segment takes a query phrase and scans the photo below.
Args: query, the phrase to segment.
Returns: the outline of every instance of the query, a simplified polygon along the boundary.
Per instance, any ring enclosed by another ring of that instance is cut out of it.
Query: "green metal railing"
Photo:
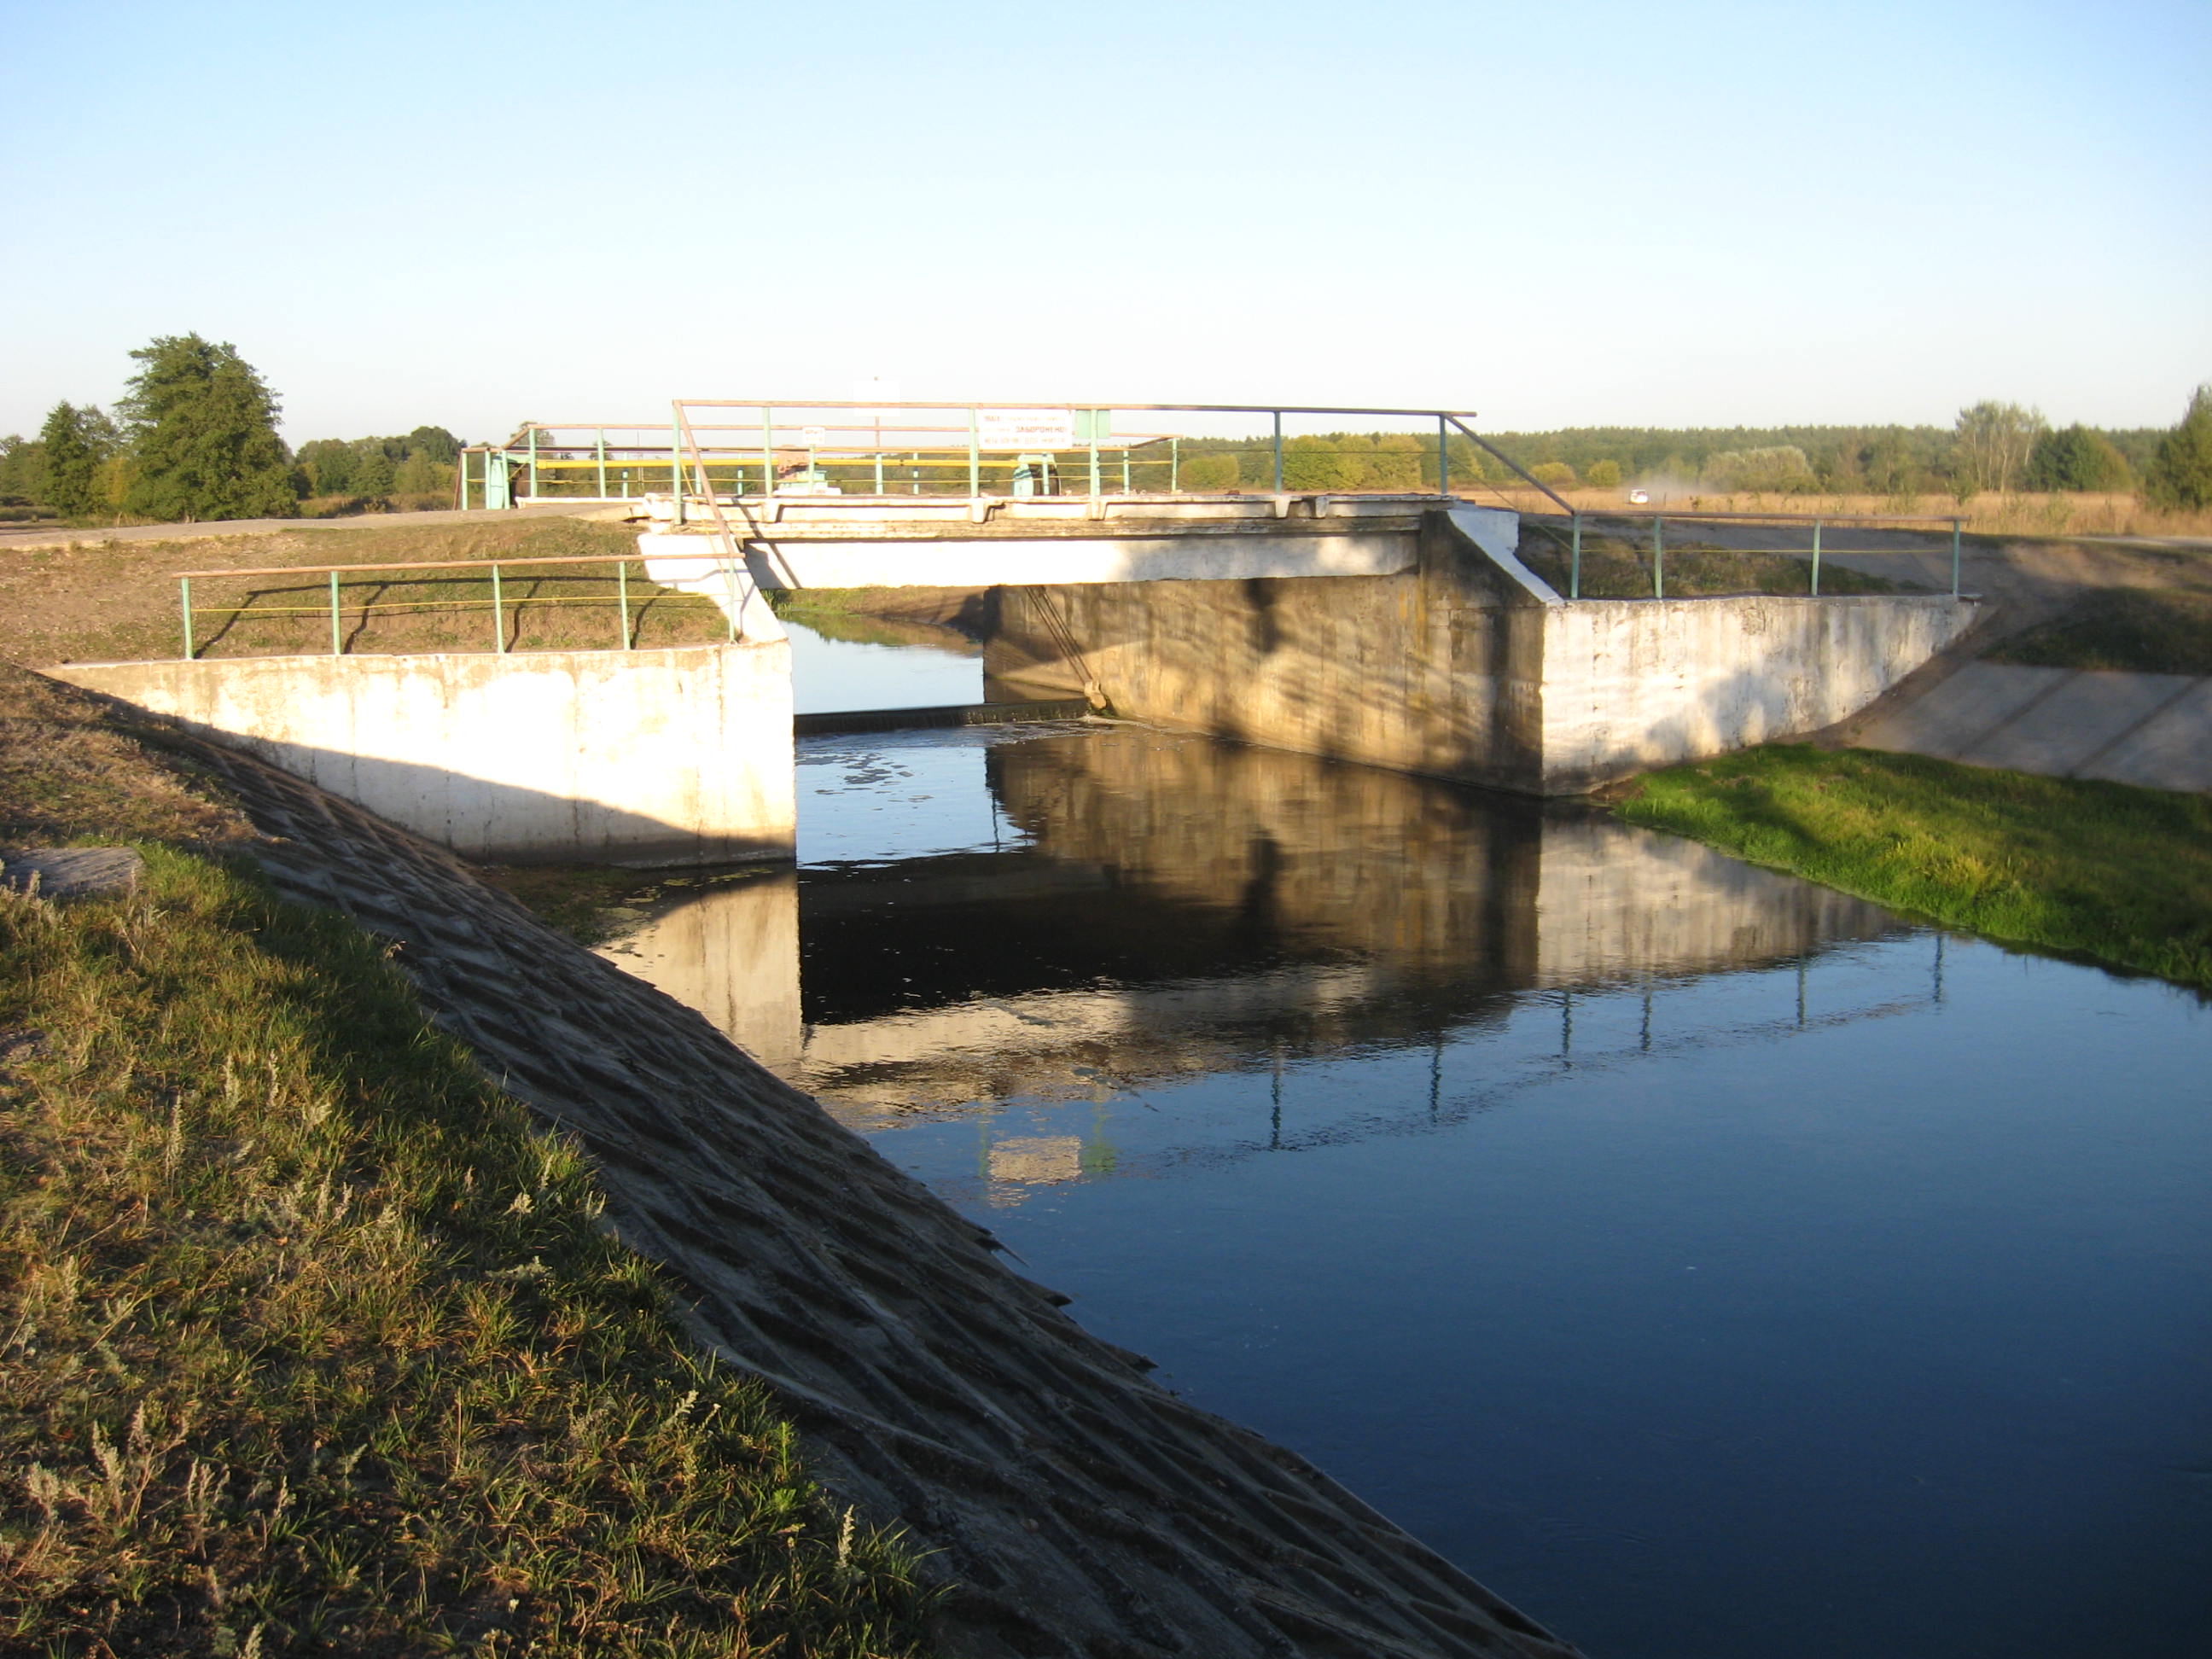
[[[216,569],[174,573],[179,586],[183,657],[192,660],[200,656],[199,621],[213,615],[225,617],[225,624],[249,617],[329,616],[331,655],[345,654],[347,617],[356,617],[364,625],[376,613],[490,612],[492,651],[509,652],[510,617],[519,635],[521,615],[527,608],[609,606],[616,620],[620,649],[634,649],[641,612],[634,608],[629,567],[646,562],[638,556],[598,555],[487,561],[450,561]],[[270,579],[270,584],[326,575],[327,602],[311,605],[195,605],[192,585],[198,580]],[[410,572],[465,572],[489,582],[491,598],[345,601],[341,578],[349,574],[374,578],[357,585],[384,588],[409,582]],[[612,567],[612,599],[594,595],[507,593],[506,583],[513,572],[577,566]],[[648,604],[694,599],[711,606],[715,602],[707,595],[667,592],[647,580]],[[735,603],[721,608],[729,639],[738,638]]]
[[[1640,514],[1585,512],[1567,507],[1566,546],[1569,558],[1568,599],[1582,599],[1585,536],[1589,531],[1650,526],[1651,598],[1666,598],[1667,528],[1705,523],[1804,529],[1810,538],[1802,545],[1748,546],[1729,544],[1695,550],[1748,556],[1777,556],[1803,559],[1808,566],[1808,595],[1820,597],[1822,558],[1881,556],[1925,557],[1927,548],[1837,547],[1824,542],[1828,532],[1841,530],[1884,530],[1924,533],[1926,529],[1942,526],[1948,530],[1949,592],[1955,599],[1960,592],[1964,518],[1833,514],[1806,515],[1691,512]],[[1558,537],[1558,527],[1540,521],[1535,527]]]

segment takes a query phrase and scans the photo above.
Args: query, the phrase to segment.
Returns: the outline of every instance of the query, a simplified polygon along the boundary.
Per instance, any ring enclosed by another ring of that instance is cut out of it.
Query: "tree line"
[[[1964,501],[1985,492],[2136,493],[2155,507],[2212,507],[2212,386],[2199,388],[2176,428],[2100,429],[2077,423],[2055,428],[2039,410],[1990,400],[1963,410],[1951,428],[1923,425],[1710,428],[1587,428],[1485,434],[1539,480],[1555,489],[1620,487],[1624,482],[1662,482],[1724,493],[1916,495],[1947,492]],[[1437,486],[1435,441],[1407,434],[1336,433],[1290,437],[1284,443],[1283,483],[1297,491],[1414,490]],[[1201,489],[1270,489],[1273,481],[1273,440],[1184,440],[1179,475],[1184,488]],[[1460,436],[1446,447],[1453,481],[1508,483],[1511,471]]]
[[[130,355],[140,366],[111,412],[64,400],[54,405],[35,438],[0,437],[0,507],[43,509],[69,520],[132,520],[172,522],[296,516],[311,505],[327,512],[437,504],[451,497],[461,441],[441,427],[421,426],[404,436],[316,440],[292,452],[276,432],[281,403],[259,374],[229,343],[212,343],[196,334],[160,337]]]

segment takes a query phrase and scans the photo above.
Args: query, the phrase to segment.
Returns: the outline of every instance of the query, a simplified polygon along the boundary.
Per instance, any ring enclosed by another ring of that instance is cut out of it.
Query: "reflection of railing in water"
[[[1327,1077],[1332,1061],[1314,1056],[1303,1065],[1282,1048],[1248,1055],[1242,1072],[1269,1074],[1265,1136],[1238,1127],[1249,1116],[1224,1124],[1218,1138],[1147,1150],[1114,1139],[1107,1108],[1118,1099],[1134,1097],[1156,1114],[1169,1109],[1127,1088],[1101,1091],[1087,1134],[1054,1134],[1034,1102],[978,1103],[973,1112],[984,1121],[978,1163],[981,1190],[996,1205],[1019,1203],[1027,1187],[1110,1177],[1153,1177],[1174,1169],[1235,1163],[1268,1153],[1310,1151],[1450,1127],[1581,1070],[1672,1058],[1724,1046],[1775,1040],[1911,1013],[1942,1004],[1944,935],[1935,933],[1930,989],[1922,995],[1887,997],[1870,1005],[1823,1013],[1808,1012],[1805,1001],[1809,958],[1795,963],[1799,1002],[1795,1015],[1691,1030],[1671,1039],[1653,1031],[1654,993],[1672,980],[1639,988],[1644,1016],[1636,1044],[1575,1055],[1572,1023],[1576,992],[1563,988],[1556,995],[1560,1012],[1559,1048],[1529,1054],[1522,1074],[1457,1094],[1448,1085],[1447,1058],[1468,1033],[1441,1029],[1431,1038],[1425,1091],[1406,1109],[1303,1119],[1294,1082],[1303,1073]],[[862,1133],[884,1133],[916,1122],[912,1115],[853,1112],[832,1099],[832,1111]],[[990,1133],[1002,1113],[1019,1106],[1030,1109],[1019,1133],[995,1139]],[[1486,1068],[1493,1064],[1498,1031],[1487,1029],[1480,1054]],[[1325,1089],[1328,1099],[1342,1099],[1346,1090],[1332,1079]],[[1207,1120],[1194,1114],[1174,1121],[1194,1127]],[[1000,1146],[1017,1148],[1018,1158],[1000,1158]]]

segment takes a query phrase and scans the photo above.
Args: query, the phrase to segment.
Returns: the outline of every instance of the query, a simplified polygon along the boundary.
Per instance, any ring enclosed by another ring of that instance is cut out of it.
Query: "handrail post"
[[[603,501],[607,499],[607,465],[605,430],[603,427],[596,429],[596,446],[598,498]]]
[[[763,404],[762,408],[763,474],[762,495],[764,501],[772,499],[775,494],[772,407]]]
[[[338,572],[333,570],[329,573],[329,584],[331,604],[331,654],[336,656],[343,653],[342,632],[340,610],[340,583]]]
[[[196,656],[191,592],[191,578],[179,577],[184,653],[185,660],[194,659]]]
[[[969,497],[973,499],[981,496],[979,418],[977,410],[971,404],[967,412],[969,432]]]
[[[673,524],[679,526],[685,523],[682,434],[681,422],[672,422],[672,477]]]
[[[1954,518],[1952,521],[1953,528],[1952,548],[1952,577],[1951,595],[1955,599],[1960,596],[1960,586],[1962,519]]]
[[[1572,517],[1572,538],[1570,576],[1570,599],[1579,599],[1583,551],[1583,515],[1577,511]]]
[[[1438,489],[1440,494],[1447,497],[1450,495],[1449,471],[1449,456],[1447,430],[1445,417],[1440,413],[1437,418],[1437,446]]]
[[[1654,598],[1663,599],[1663,518],[1654,515],[1654,554],[1653,574]]]
[[[1817,517],[1814,520],[1812,530],[1811,572],[1810,592],[1812,596],[1818,597],[1820,593],[1820,575],[1821,549],[1821,520]]]
[[[529,498],[533,504],[539,499],[539,482],[538,428],[534,425],[529,429],[527,461],[529,481]]]
[[[621,619],[621,648],[627,651],[632,648],[632,637],[627,592],[627,559],[618,558],[616,562],[619,611]]]
[[[1170,434],[1170,494],[1179,494],[1179,435]]]
[[[503,655],[507,651],[503,617],[503,596],[500,565],[494,562],[490,572],[493,592],[492,606],[494,610],[495,650]]]
[[[1279,495],[1284,491],[1284,465],[1282,425],[1282,410],[1277,410],[1273,412],[1273,493]]]

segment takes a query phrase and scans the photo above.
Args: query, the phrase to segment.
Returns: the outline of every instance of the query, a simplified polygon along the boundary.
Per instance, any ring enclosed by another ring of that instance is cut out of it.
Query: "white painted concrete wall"
[[[1346,530],[1049,538],[939,537],[823,541],[763,540],[745,543],[746,563],[757,585],[775,588],[907,586],[975,587],[1292,576],[1392,574],[1414,568],[1417,538],[1410,531]],[[654,580],[678,558],[692,559],[708,569],[726,543],[720,535],[647,532],[638,541]],[[711,584],[696,591],[715,593]]]
[[[1583,600],[1548,605],[1543,612],[1542,756],[1544,793],[1571,793],[1652,768],[1823,729],[1859,711],[1965,632],[1976,615],[1975,601],[1943,597],[1738,597],[1664,601]]]
[[[665,650],[300,657],[64,665],[50,672],[228,740],[425,837],[476,858],[646,864],[704,863],[793,855],[795,836],[789,644],[781,637],[745,644]]]

